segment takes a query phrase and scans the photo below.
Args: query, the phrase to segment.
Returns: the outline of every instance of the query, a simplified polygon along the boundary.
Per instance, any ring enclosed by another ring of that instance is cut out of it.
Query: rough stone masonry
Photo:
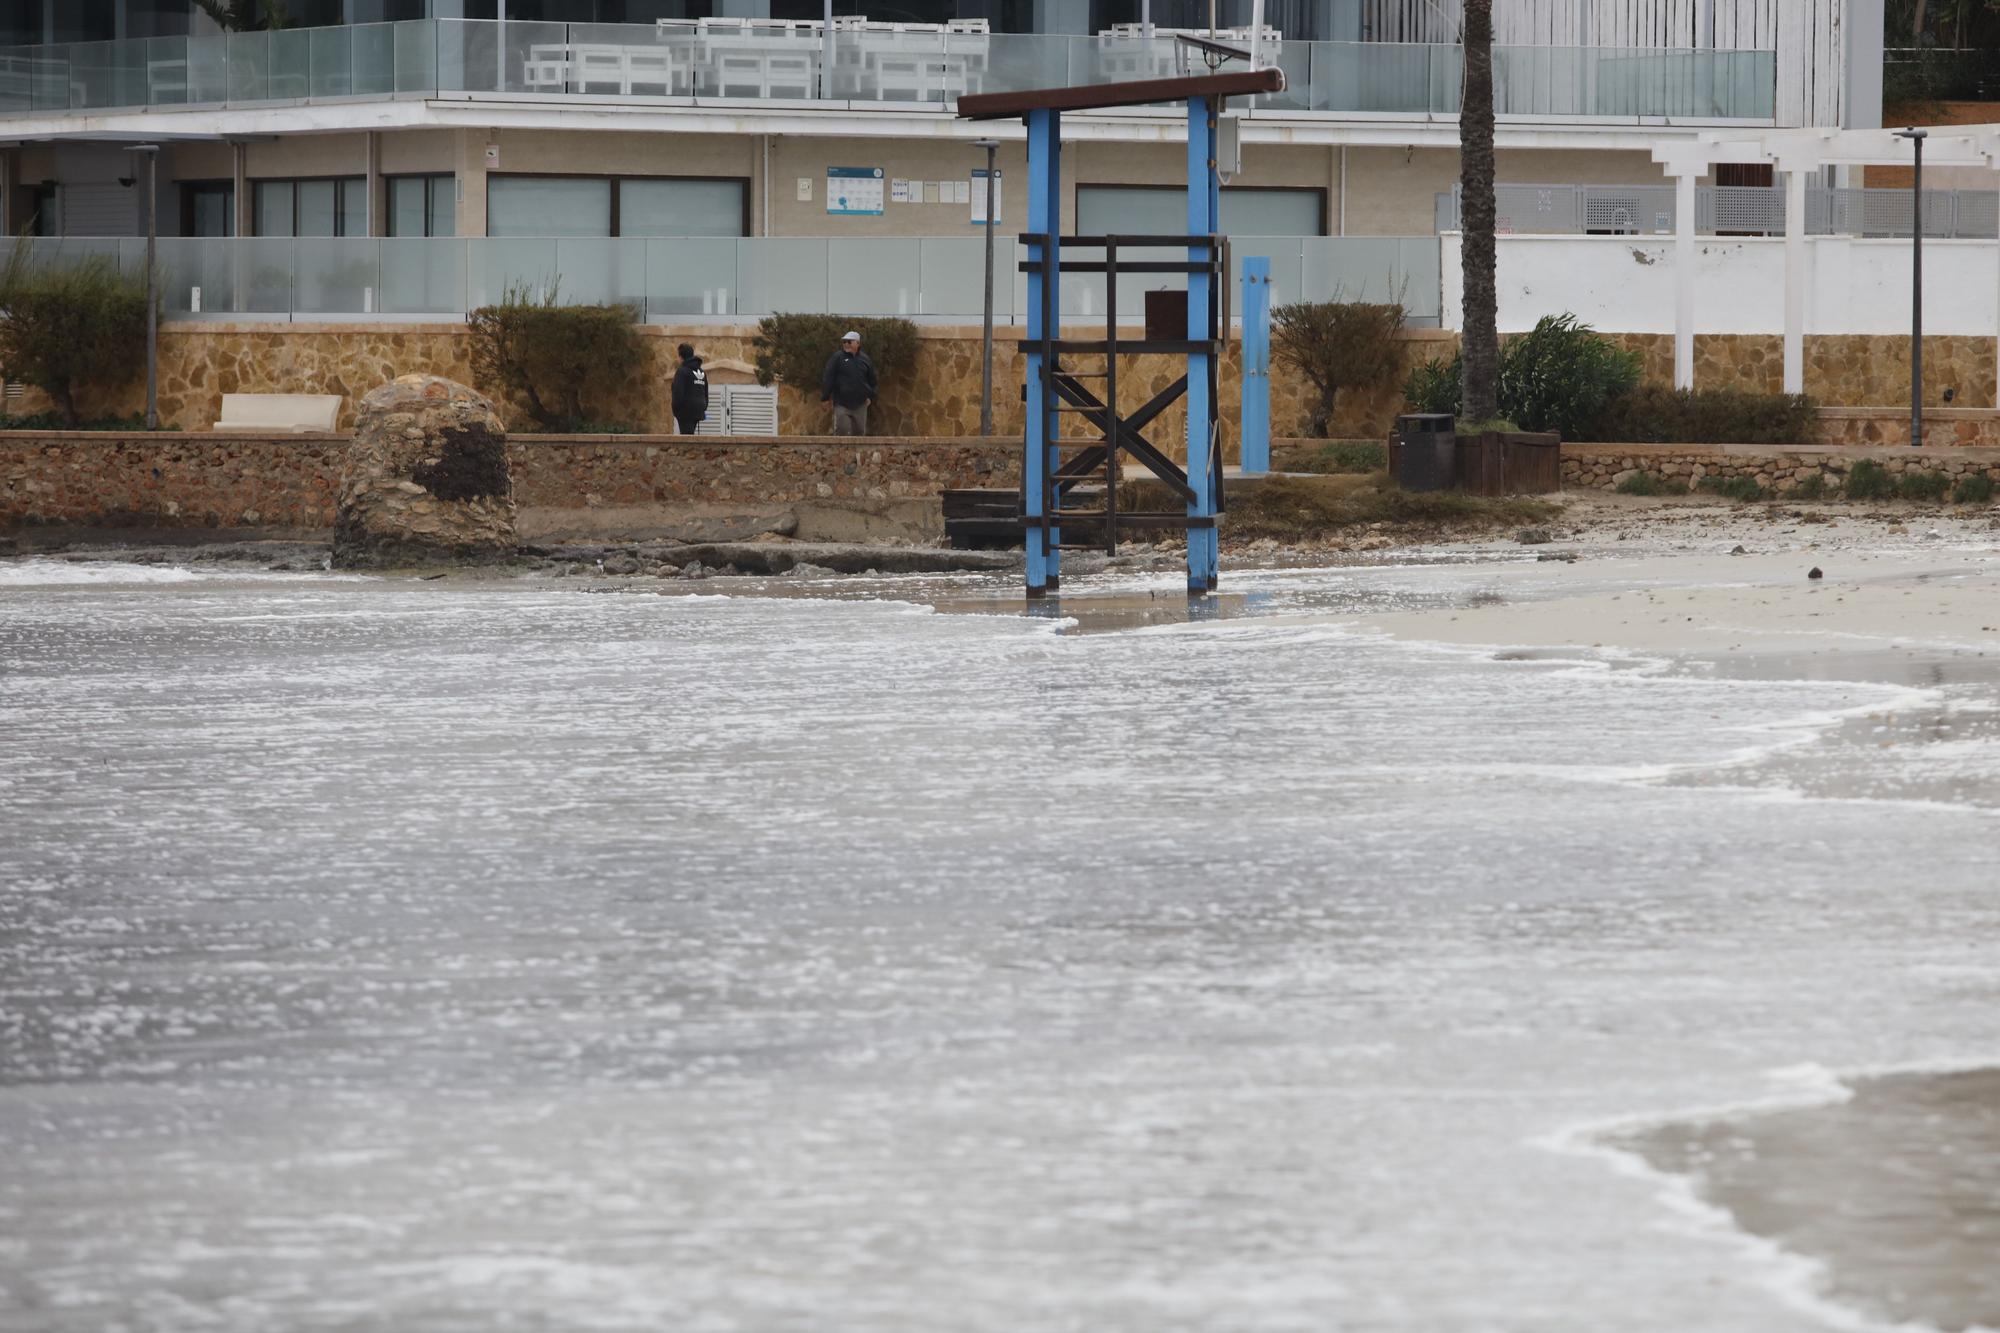
[[[355,434],[343,464],[332,548],[334,567],[376,567],[510,558],[516,551],[516,512],[508,465],[505,428],[493,404],[470,388],[435,375],[405,375],[365,395],[357,414]]]

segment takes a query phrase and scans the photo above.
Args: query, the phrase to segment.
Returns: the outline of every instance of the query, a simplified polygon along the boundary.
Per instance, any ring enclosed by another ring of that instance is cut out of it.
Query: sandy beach
[[[1493,567],[1476,605],[1339,618],[1345,623],[1405,639],[1500,647],[1620,649],[1637,652],[1698,655],[1780,653],[1788,656],[1829,657],[1896,650],[1908,653],[2000,654],[2000,535],[1989,516],[1858,514],[1836,510],[1790,511],[1770,517],[1761,509],[1627,507],[1589,498],[1567,511],[1568,535],[1533,548],[1539,558]]]

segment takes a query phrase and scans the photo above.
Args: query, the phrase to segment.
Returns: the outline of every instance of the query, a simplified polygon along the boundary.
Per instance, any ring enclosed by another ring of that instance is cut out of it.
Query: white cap
[[[860,341],[860,334],[856,331],[849,331],[842,336],[841,342],[852,341]]]

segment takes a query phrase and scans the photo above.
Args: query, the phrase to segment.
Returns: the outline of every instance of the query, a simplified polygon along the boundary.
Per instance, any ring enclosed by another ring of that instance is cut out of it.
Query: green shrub
[[[1764,497],[1765,492],[1752,477],[1738,475],[1729,477],[1708,476],[1701,479],[1698,486],[1701,490],[1740,502],[1756,501]]]
[[[1995,491],[1994,481],[1988,474],[1975,473],[1964,476],[1957,484],[1952,493],[1952,499],[1955,504],[1985,504],[1993,499]]]
[[[1409,410],[1416,413],[1445,414],[1458,415],[1461,405],[1463,361],[1460,355],[1448,361],[1442,358],[1430,358],[1412,369],[1405,381],[1404,394]]]
[[[1498,380],[1499,415],[1527,431],[1553,431],[1570,440],[1602,438],[1597,427],[1609,404],[1638,385],[1640,357],[1566,315],[1544,317],[1532,331],[1509,338],[1501,347]],[[1463,367],[1462,352],[1448,362],[1434,358],[1413,370],[1405,382],[1405,397],[1415,411],[1459,413]]]
[[[1896,480],[1881,463],[1871,459],[1863,459],[1855,463],[1848,472],[1844,488],[1848,500],[1876,500],[1893,498],[1897,493]]]
[[[826,363],[840,348],[841,335],[850,329],[861,334],[861,349],[874,365],[881,390],[886,394],[893,383],[907,379],[917,368],[918,332],[914,322],[896,317],[859,319],[840,315],[780,313],[762,317],[753,344],[758,382],[766,386],[780,379],[816,399]]]
[[[1913,501],[1937,503],[1942,501],[1951,489],[1950,479],[1945,473],[1934,471],[1911,471],[1903,474],[1899,480],[1897,491],[1901,498]]]
[[[1307,429],[1309,434],[1324,439],[1331,433],[1338,392],[1343,388],[1372,389],[1391,384],[1402,361],[1400,334],[1406,316],[1402,304],[1335,301],[1287,303],[1271,311],[1271,356],[1274,363],[1300,373],[1314,389]]]
[[[1567,440],[1592,439],[1597,423],[1609,403],[1639,384],[1640,358],[1566,314],[1542,318],[1532,331],[1509,340],[1500,357],[1498,401],[1502,415],[1514,419],[1527,431],[1554,431]]]
[[[1365,473],[1383,470],[1387,465],[1387,450],[1385,445],[1369,441],[1337,441],[1324,446],[1304,462],[1301,471],[1325,474],[1350,473]]]
[[[1659,496],[1685,493],[1680,485],[1652,472],[1636,472],[1615,486],[1616,493],[1640,496]]]
[[[1816,436],[1816,414],[1811,400],[1803,395],[1757,393],[1728,390],[1683,390],[1644,384],[1613,400],[1597,424],[1597,440],[1621,443],[1653,443],[1802,445],[1812,443]]]
[[[470,316],[472,366],[476,384],[490,392],[499,392],[521,405],[541,428],[572,433],[593,418],[584,396],[615,390],[627,383],[643,361],[643,347],[636,327],[637,313],[630,305],[562,305],[556,283],[538,297],[524,287],[509,287],[501,303],[476,310]]]
[[[109,257],[93,256],[78,262],[38,262],[32,242],[23,237],[0,273],[0,362],[8,377],[39,388],[53,401],[64,426],[75,427],[80,420],[75,395],[84,388],[112,388],[132,382],[142,371],[146,355],[147,308],[144,279],[121,274]]]
[[[1810,501],[1817,501],[1825,498],[1828,490],[1826,476],[1822,473],[1816,473],[1796,483],[1787,498]]]

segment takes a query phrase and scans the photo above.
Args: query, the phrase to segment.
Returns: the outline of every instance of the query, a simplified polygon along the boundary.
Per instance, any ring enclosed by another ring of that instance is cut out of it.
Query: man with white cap
[[[867,434],[868,408],[877,398],[877,379],[875,370],[868,358],[860,352],[860,334],[850,330],[843,336],[841,347],[826,364],[822,379],[822,402],[832,404],[833,434],[859,436]]]

